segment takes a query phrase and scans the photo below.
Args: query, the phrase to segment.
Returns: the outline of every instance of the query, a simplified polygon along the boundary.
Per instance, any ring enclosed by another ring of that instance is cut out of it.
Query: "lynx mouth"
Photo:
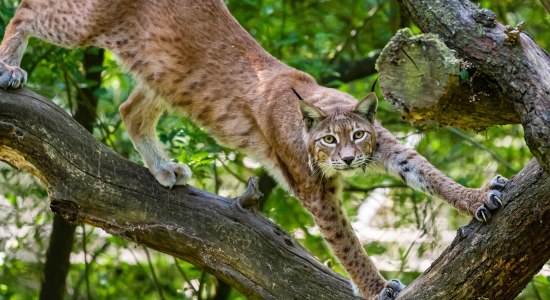
[[[362,170],[363,171],[368,167],[368,163],[356,163],[358,164],[346,165],[333,165],[332,167],[335,171],[346,174],[350,174],[355,173]]]
[[[315,167],[322,172],[325,176],[332,177],[338,173],[346,175],[355,175],[361,171],[365,172],[364,171],[371,165],[372,161],[371,159],[360,159],[355,161],[349,165],[343,162],[333,161],[322,161],[315,163]]]
[[[371,160],[367,159],[358,159],[348,165],[347,163],[337,162],[330,164],[330,167],[337,171],[348,171],[352,170],[363,169],[363,170],[369,166],[371,162]]]

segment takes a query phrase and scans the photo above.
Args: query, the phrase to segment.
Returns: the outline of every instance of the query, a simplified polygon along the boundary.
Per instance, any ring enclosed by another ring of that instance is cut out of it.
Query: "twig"
[[[359,34],[360,31],[365,28],[368,23],[368,22],[365,21],[373,16],[371,15],[374,15],[369,12],[368,16],[364,19],[363,19],[358,27],[354,27],[352,26],[351,30],[349,32],[350,34],[346,36],[346,40],[342,43],[337,46],[336,51],[332,57],[331,59],[330,57],[329,64],[333,64],[340,55]],[[374,9],[377,10],[378,8],[378,4]]]
[[[258,208],[260,201],[263,196],[259,189],[258,181],[258,177],[253,176],[249,178],[245,192],[241,196],[236,199],[239,205],[244,208]]]
[[[185,282],[190,286],[194,293],[195,294],[197,294],[197,291],[191,282],[189,278],[183,269],[179,264],[179,262],[177,258],[175,257],[173,257],[174,261],[174,266],[175,264],[176,268],[181,275]]]
[[[89,264],[87,258],[86,237],[86,231],[85,224],[82,224],[82,233],[83,231],[82,238],[82,246],[84,254],[85,273],[84,276],[86,287],[86,294],[88,299],[92,299],[90,290],[89,273]]]
[[[160,300],[164,300],[165,299],[163,295],[162,289],[159,282],[154,269],[151,259],[148,249],[144,246],[142,247],[145,252],[147,260],[153,279],[155,286],[159,295]]]
[[[94,264],[100,254],[104,253],[110,245],[111,243],[107,241],[97,250],[95,251],[90,260],[88,263],[90,266]],[[80,276],[77,281],[73,288],[74,292],[72,299],[75,300],[80,299],[79,294],[78,292],[82,283],[87,277],[86,276],[86,272],[85,274]]]
[[[237,174],[228,167],[222,160],[218,158],[217,160],[221,163],[223,167],[227,172],[233,176],[239,181],[246,184],[247,182],[248,181],[241,177]]]
[[[490,154],[493,158],[512,172],[517,174],[517,171],[511,164],[496,153],[496,152],[489,148],[483,145],[477,141],[456,128],[454,128],[450,127],[445,129],[449,131],[462,138],[474,146],[485,151]]]
[[[204,283],[206,275],[206,272],[204,271],[202,271],[200,279],[199,288],[197,294],[197,300],[201,300],[202,298],[202,292],[204,288]]]

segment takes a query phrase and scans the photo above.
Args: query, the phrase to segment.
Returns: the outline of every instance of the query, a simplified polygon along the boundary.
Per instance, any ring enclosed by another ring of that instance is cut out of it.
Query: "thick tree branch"
[[[407,11],[411,18],[423,31],[437,34],[450,48],[455,50],[459,57],[467,61],[483,74],[497,82],[504,94],[508,96],[524,127],[526,141],[531,151],[536,157],[545,171],[550,172],[550,56],[533,41],[528,35],[521,33],[521,27],[514,28],[506,27],[495,20],[495,16],[491,11],[481,8],[467,0],[452,0],[444,1],[422,0],[400,0],[400,4]]]
[[[349,281],[330,270],[309,254],[279,227],[261,216],[252,207],[243,208],[241,204],[252,205],[258,200],[253,188],[238,200],[213,195],[189,186],[166,189],[159,185],[146,169],[128,161],[98,142],[68,115],[52,103],[23,89],[10,92],[0,91],[0,159],[20,169],[26,170],[38,177],[46,188],[50,197],[52,210],[75,222],[83,222],[102,228],[111,234],[123,237],[149,247],[175,256],[203,268],[234,287],[251,299],[354,299]]]
[[[550,258],[550,178],[540,167],[534,158],[518,175],[511,179],[503,193],[506,197],[504,206],[489,223],[484,224],[474,221],[459,230],[457,236],[452,243],[431,266],[398,296],[398,300],[403,299],[427,300],[432,299],[514,299],[524,288],[532,278]]]
[[[328,269],[308,253],[276,225],[259,215],[253,207],[258,198],[257,185],[252,182],[244,196],[234,199],[219,197],[189,186],[166,189],[159,185],[146,169],[128,161],[98,142],[64,112],[53,104],[27,91],[20,90],[10,92],[0,91],[0,159],[37,176],[48,190],[52,210],[72,221],[82,221],[101,228],[114,235],[120,236],[185,260],[205,269],[236,288],[251,299],[354,299],[347,280]],[[519,292],[550,257],[550,180],[534,161],[509,183],[505,191],[504,206],[487,225],[475,221],[459,231],[458,237],[430,269],[400,294],[401,299],[477,299],[481,297],[510,299]]]

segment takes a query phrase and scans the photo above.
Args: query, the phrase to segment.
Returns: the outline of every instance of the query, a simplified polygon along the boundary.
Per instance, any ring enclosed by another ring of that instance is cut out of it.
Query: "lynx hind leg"
[[[378,297],[378,300],[393,300],[397,296],[399,292],[405,288],[405,285],[398,280],[396,279],[392,279],[387,282],[385,286],[382,290]]]
[[[120,22],[120,19],[107,17],[102,15],[109,10],[97,9],[103,4],[98,0],[79,1],[26,0],[20,2],[15,14],[6,28],[0,47],[0,88],[16,88],[24,84],[27,78],[27,73],[19,67],[22,58],[26,47],[28,38],[32,36],[57,45],[72,48],[83,46],[97,45],[98,32],[105,28],[110,28],[114,25],[106,20],[111,19],[115,22]],[[118,1],[112,1],[115,6]]]
[[[191,178],[192,174],[190,169],[187,165],[182,163],[169,161],[161,149],[161,146],[156,136],[156,125],[160,116],[165,111],[162,101],[156,97],[153,92],[142,87],[135,90],[126,102],[121,105],[119,110],[133,144],[141,155],[144,162],[151,173],[161,185],[171,188],[175,185],[184,185]]]
[[[483,202],[475,212],[475,216],[479,221],[486,222],[491,218],[491,212],[501,207],[502,205],[502,192],[508,180],[500,175],[496,175],[482,190],[484,191]]]

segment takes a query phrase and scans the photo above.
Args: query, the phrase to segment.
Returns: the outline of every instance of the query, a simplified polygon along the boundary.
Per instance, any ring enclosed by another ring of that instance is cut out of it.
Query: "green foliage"
[[[227,0],[230,11],[265,49],[289,65],[308,72],[320,79],[335,75],[340,62],[357,61],[378,52],[401,26],[408,26],[419,32],[404,16],[396,1],[244,0]],[[375,236],[367,235],[364,241],[368,252],[377,259],[384,275],[410,282],[427,266],[419,261],[433,259],[449,242],[447,236],[469,220],[439,200],[432,199],[405,186],[395,177],[369,172],[344,180],[344,206],[352,220],[358,220],[356,228],[359,232],[380,232]],[[191,265],[120,239],[88,226],[82,226],[77,232],[72,265],[68,280],[67,299],[213,299],[220,284],[216,279]],[[0,164],[0,299],[24,299],[37,298],[52,217],[45,192],[34,178]],[[403,122],[386,102],[381,102],[377,117],[404,142],[414,147],[445,173],[466,186],[479,186],[496,173],[509,177],[522,168],[532,156],[523,141],[523,132],[519,126],[495,127],[479,134],[462,132],[452,128],[423,132]],[[260,173],[257,164],[234,150],[219,146],[210,136],[187,120],[167,115],[159,122],[158,133],[170,156],[190,164],[194,172],[194,186],[227,196],[236,196],[243,192],[247,177]],[[76,90],[86,85],[82,71],[83,51],[63,49],[32,39],[22,65],[29,73],[29,88],[51,99],[70,113],[74,112]],[[98,99],[98,117],[93,133],[96,138],[131,160],[141,163],[130,141],[118,114],[118,107],[128,97],[133,85],[132,79],[119,68],[112,54],[107,53],[103,64],[94,70],[102,72],[102,86],[93,93]],[[343,271],[323,240],[311,217],[297,201],[277,186],[265,201],[262,212],[289,232],[321,261],[326,262],[339,272]],[[526,29],[540,45],[550,50],[549,16],[537,1],[508,1],[482,0],[479,4],[494,11],[501,22],[513,25],[525,19]],[[550,284],[547,272],[536,277],[519,299],[550,299]],[[360,99],[370,91],[376,74],[348,83],[336,80],[330,83]],[[0,0],[0,31],[6,26],[19,1]],[[365,202],[377,206],[374,218],[362,222]],[[404,232],[412,232],[412,239],[404,242],[391,237]],[[245,299],[233,290],[228,299]],[[373,200],[377,196],[384,199],[379,205]]]

